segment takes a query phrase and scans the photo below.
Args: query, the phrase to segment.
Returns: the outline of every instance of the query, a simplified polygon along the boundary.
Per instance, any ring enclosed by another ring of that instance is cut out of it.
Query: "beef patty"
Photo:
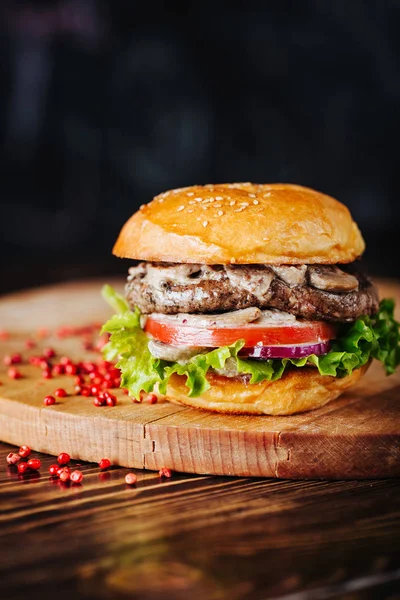
[[[318,265],[286,266],[252,265],[206,265],[155,263],[142,263],[130,269],[126,290],[126,296],[130,306],[138,306],[142,312],[147,314],[157,312],[166,314],[187,313],[211,313],[228,311],[250,307],[257,307],[261,309],[273,308],[288,312],[302,318],[335,322],[350,322],[362,315],[372,315],[378,310],[378,293],[371,281],[352,266],[326,266]]]

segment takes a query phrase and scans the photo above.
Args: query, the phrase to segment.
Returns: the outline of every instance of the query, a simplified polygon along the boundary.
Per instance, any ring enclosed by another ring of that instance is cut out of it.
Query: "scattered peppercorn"
[[[28,460],[27,464],[29,469],[36,471],[40,469],[41,465],[41,461],[39,459],[35,458],[33,459]]]
[[[159,470],[159,475],[160,477],[169,478],[172,476],[172,472],[171,469],[164,467]]]
[[[61,364],[55,364],[52,369],[53,376],[54,375],[59,375],[64,374],[64,366]]]
[[[58,468],[57,474],[59,477],[62,472],[67,472],[69,474],[71,473],[71,469],[67,466],[63,466]]]
[[[9,465],[14,465],[18,463],[20,459],[20,457],[18,454],[11,452],[7,455],[6,460]]]
[[[132,485],[136,484],[137,480],[137,476],[133,473],[128,473],[125,477],[125,481],[128,485]]]
[[[20,462],[19,464],[18,462],[17,468],[19,473],[22,474],[26,473],[29,469],[28,464],[27,462]]]
[[[64,483],[68,482],[70,479],[70,473],[66,471],[63,470],[59,475],[59,479]]]
[[[45,368],[42,372],[42,377],[46,379],[51,379],[52,377],[52,372],[50,368]]]
[[[44,403],[46,406],[50,406],[55,404],[56,402],[56,400],[53,396],[49,395],[44,398]]]
[[[43,351],[43,356],[47,358],[52,358],[56,356],[56,353],[54,349],[50,348],[45,348]]]
[[[58,472],[60,468],[58,464],[52,464],[49,468],[49,472],[51,476],[58,476]]]
[[[69,357],[63,356],[60,359],[60,364],[64,365],[65,366],[69,364],[72,364],[72,360]]]
[[[12,379],[19,379],[23,377],[19,370],[15,368],[12,368],[8,369],[8,376]]]
[[[154,404],[157,403],[157,397],[154,393],[150,393],[146,395],[145,400],[146,402],[150,404]]]
[[[28,457],[31,453],[31,449],[27,446],[26,445],[22,445],[20,448],[18,453],[20,457],[24,458]]]
[[[100,460],[99,464],[99,468],[102,470],[106,470],[110,468],[111,467],[111,463],[109,459],[105,458],[104,458]]]
[[[54,395],[60,398],[66,397],[67,395],[67,394],[66,390],[62,388],[59,388],[55,390]]]
[[[83,479],[83,473],[77,469],[70,474],[70,478],[73,483],[81,483]]]
[[[57,458],[57,461],[59,465],[66,465],[70,460],[70,455],[67,453],[63,452],[59,454]]]

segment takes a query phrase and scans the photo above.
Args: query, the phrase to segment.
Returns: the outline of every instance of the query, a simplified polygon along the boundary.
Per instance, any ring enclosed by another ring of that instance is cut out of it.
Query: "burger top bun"
[[[266,184],[237,183],[187,187],[165,192],[134,214],[124,225],[112,252],[119,257],[151,261],[212,264],[331,264],[351,262],[361,255],[365,248],[364,240],[347,207],[333,198],[309,188],[290,184]]]

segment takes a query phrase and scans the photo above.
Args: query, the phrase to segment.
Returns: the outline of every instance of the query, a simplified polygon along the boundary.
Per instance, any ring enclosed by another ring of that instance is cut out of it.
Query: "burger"
[[[102,327],[110,336],[104,351],[105,360],[116,361],[121,373],[121,385],[137,400],[150,393],[187,406],[224,413],[287,415],[317,408],[336,398],[359,381],[374,358],[380,360],[390,375],[400,363],[399,325],[393,318],[394,304],[390,299],[379,302],[377,288],[360,270],[357,263],[365,248],[364,240],[348,209],[331,197],[300,185],[235,183],[180,188],[160,194],[134,214],[124,225],[113,249],[114,255],[136,261],[129,269],[124,297],[106,285],[103,294],[117,313]]]

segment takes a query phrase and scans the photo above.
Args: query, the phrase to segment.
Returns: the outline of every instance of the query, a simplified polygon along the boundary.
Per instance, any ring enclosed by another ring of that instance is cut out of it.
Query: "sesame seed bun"
[[[299,369],[293,369],[285,373],[281,379],[273,382],[265,381],[253,385],[244,383],[238,379],[231,379],[210,373],[207,377],[212,387],[200,396],[202,397],[190,398],[186,395],[188,390],[185,384],[185,377],[174,374],[170,379],[166,397],[169,401],[180,404],[213,412],[230,414],[277,415],[289,415],[316,409],[337,398],[347,390],[357,384],[360,379],[366,372],[370,363],[353,371],[352,375],[341,378],[320,375],[316,368],[306,367]]]
[[[195,186],[169,191],[159,195],[133,215],[124,226],[113,249],[115,256],[148,261],[156,261],[213,264],[331,264],[352,262],[361,255],[365,247],[364,240],[348,209],[335,199],[309,188],[288,184],[264,184],[239,183]]]

